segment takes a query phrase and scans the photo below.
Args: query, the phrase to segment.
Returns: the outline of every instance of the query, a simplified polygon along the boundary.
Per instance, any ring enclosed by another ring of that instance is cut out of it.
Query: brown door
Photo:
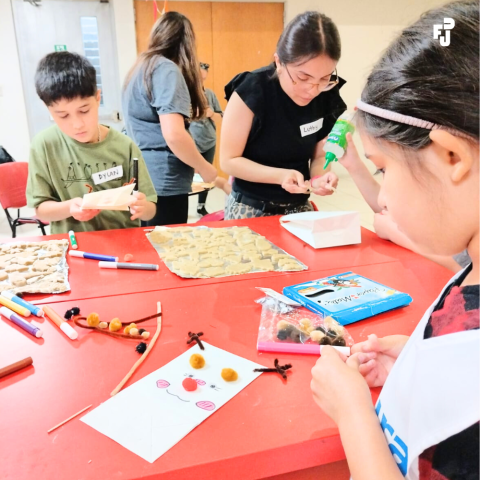
[[[209,76],[205,86],[213,90],[220,102],[221,106],[225,109],[224,87],[236,74],[261,67],[273,61],[276,43],[283,29],[284,3],[201,2],[179,1],[168,1],[169,11],[177,11],[188,17],[194,26],[199,60],[211,65]],[[154,22],[155,13],[152,0],[135,0],[137,49],[138,54],[147,48],[149,34]],[[218,155],[221,124],[217,126],[217,152],[214,165],[219,169]],[[163,8],[163,2],[157,1],[158,9]]]

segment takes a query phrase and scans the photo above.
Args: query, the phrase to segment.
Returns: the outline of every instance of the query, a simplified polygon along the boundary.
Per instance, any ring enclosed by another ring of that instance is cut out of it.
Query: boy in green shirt
[[[29,164],[29,175],[26,194],[28,206],[35,208],[38,218],[51,222],[51,233],[65,233],[72,229],[77,232],[136,227],[140,226],[140,220],[148,221],[155,215],[157,196],[139,148],[127,136],[98,123],[98,112],[101,96],[96,84],[96,71],[87,59],[77,54],[69,52],[56,52],[48,55],[41,60],[37,69],[35,80],[37,93],[48,109],[56,124],[40,133],[32,141]],[[138,191],[133,193],[135,200],[130,206],[130,212],[103,210],[81,210],[83,194],[119,187],[130,181],[133,176],[133,158],[138,158],[139,182]]]

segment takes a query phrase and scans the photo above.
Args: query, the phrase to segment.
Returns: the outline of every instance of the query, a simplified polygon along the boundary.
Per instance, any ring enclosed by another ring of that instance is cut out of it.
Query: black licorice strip
[[[196,333],[188,332],[189,340],[188,339],[186,343],[189,344],[193,342],[194,341],[198,344],[201,350],[205,350],[205,349],[199,337],[203,335],[203,332]]]
[[[277,373],[281,375],[283,379],[287,380],[286,370],[292,368],[292,364],[286,364],[282,366],[279,363],[278,359],[275,359],[274,364],[274,368],[263,368],[255,369],[252,371],[257,372],[268,372]]]
[[[139,176],[138,167],[138,158],[133,158],[133,176],[135,180],[135,186],[134,191],[139,191],[139,181],[138,174]]]

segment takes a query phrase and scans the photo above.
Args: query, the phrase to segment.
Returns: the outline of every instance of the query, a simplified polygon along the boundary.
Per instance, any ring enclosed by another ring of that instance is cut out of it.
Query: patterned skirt
[[[230,194],[227,199],[225,210],[225,220],[242,219],[275,215],[272,213],[267,213],[245,204],[237,202]],[[290,207],[286,206],[284,212],[280,212],[281,215],[304,212],[313,211],[311,203],[307,200],[305,203],[294,207]]]

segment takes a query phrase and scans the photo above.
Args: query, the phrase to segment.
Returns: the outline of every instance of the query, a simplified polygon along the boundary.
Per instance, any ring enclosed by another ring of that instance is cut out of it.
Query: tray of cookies
[[[191,227],[157,227],[146,235],[149,240],[169,269],[174,273],[183,278],[204,278],[219,277],[269,271],[293,271],[308,270],[307,266],[272,243],[264,237],[246,227],[209,228],[205,226]]]
[[[0,292],[7,290],[16,293],[60,293],[70,290],[68,279],[68,265],[66,259],[66,252],[68,248],[68,240],[52,240],[37,242],[0,243]]]

